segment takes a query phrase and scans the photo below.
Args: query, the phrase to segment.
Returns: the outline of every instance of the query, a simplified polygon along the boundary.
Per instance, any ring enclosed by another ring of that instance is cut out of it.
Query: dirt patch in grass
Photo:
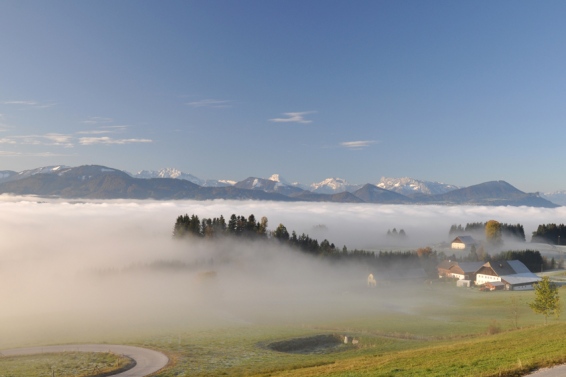
[[[280,352],[298,354],[322,354],[343,351],[354,347],[350,344],[345,344],[343,336],[332,334],[327,334],[325,335],[317,335],[308,337],[291,339],[267,344],[266,348]]]

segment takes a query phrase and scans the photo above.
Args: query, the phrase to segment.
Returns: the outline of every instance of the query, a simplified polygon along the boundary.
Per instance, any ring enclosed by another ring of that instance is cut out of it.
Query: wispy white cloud
[[[16,144],[16,143],[13,139],[7,138],[0,138],[0,144]]]
[[[8,105],[26,105],[31,106],[39,104],[35,101],[23,101],[19,100],[17,101],[7,101],[3,102],[3,104]]]
[[[129,127],[130,126],[120,125],[118,126],[102,126],[97,129],[81,131],[77,132],[77,134],[82,135],[97,135],[104,134],[121,133],[126,131]]]
[[[57,104],[53,102],[40,102],[32,100],[10,100],[12,101],[7,101],[1,102],[5,105],[15,105],[29,107],[41,109],[53,107]]]
[[[288,117],[284,118],[278,118],[268,119],[273,122],[284,123],[290,122],[297,123],[305,124],[312,123],[312,120],[303,119],[306,114],[316,113],[316,111],[307,111],[305,112],[291,112],[283,113],[283,114]]]
[[[81,145],[85,145],[106,144],[106,145],[115,144],[120,145],[136,143],[150,143],[154,140],[146,139],[115,139],[108,137],[83,137],[78,139]]]
[[[86,120],[85,120],[80,123],[87,124],[93,124],[91,125],[98,124],[103,124],[112,123],[114,120],[112,118],[102,117],[91,117]]]
[[[43,135],[20,135],[9,137],[4,140],[11,140],[10,144],[38,145],[61,146],[71,148],[69,147],[73,147],[73,141],[74,137],[72,135],[68,135],[55,133],[50,133]]]
[[[43,137],[51,142],[51,145],[57,145],[67,147],[73,147],[73,142],[72,144],[73,137],[72,135],[68,135],[51,133],[43,136]]]
[[[354,141],[344,142],[340,143],[341,146],[347,148],[357,150],[365,148],[371,145],[376,143],[376,141],[374,140],[365,140],[361,141]]]
[[[189,106],[197,108],[204,108],[202,107],[211,108],[225,108],[232,107],[233,101],[229,100],[204,99],[204,100],[189,102],[186,104]]]
[[[70,154],[60,154],[49,152],[26,153],[25,152],[5,151],[4,151],[0,151],[0,156],[5,157],[55,157],[70,156]]]

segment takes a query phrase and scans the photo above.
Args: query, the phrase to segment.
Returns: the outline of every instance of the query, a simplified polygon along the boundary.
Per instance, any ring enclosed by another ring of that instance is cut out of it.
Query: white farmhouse
[[[521,262],[517,260],[511,260],[509,261],[495,261],[486,263],[477,271],[475,285],[482,285],[488,283],[493,283],[504,284],[504,288],[507,290],[526,290],[533,289],[533,284],[541,280],[538,276],[533,273]]]
[[[462,250],[472,246],[473,245],[477,245],[477,242],[470,236],[458,236],[453,240],[451,244],[451,248],[454,249]]]

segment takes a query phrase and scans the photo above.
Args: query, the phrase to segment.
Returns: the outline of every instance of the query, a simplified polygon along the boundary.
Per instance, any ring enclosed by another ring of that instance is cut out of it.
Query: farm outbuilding
[[[468,280],[475,281],[475,273],[483,266],[484,262],[457,262],[448,260],[440,263],[437,268],[438,269],[439,277],[444,277],[455,278],[459,280]]]
[[[470,236],[457,236],[451,243],[451,247],[452,249],[463,250],[467,248],[471,248],[472,246],[476,246],[478,243]]]
[[[505,288],[505,284],[501,282],[489,282],[484,284],[484,286],[491,291],[498,290],[502,290]]]
[[[467,280],[461,279],[456,282],[457,287],[463,287],[470,288],[472,283],[472,281],[471,280]]]

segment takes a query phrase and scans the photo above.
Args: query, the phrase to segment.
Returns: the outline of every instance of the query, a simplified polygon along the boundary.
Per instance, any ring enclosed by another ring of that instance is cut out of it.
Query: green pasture
[[[269,323],[228,321],[214,326],[201,326],[190,323],[173,327],[146,326],[143,332],[116,334],[82,334],[74,338],[68,333],[63,342],[94,342],[105,341],[152,348],[166,353],[171,359],[170,365],[156,375],[164,377],[199,376],[315,376],[320,375],[343,376],[520,376],[536,368],[566,361],[566,322],[549,318],[549,325],[544,326],[544,317],[533,313],[528,304],[534,297],[534,291],[518,292],[481,292],[475,289],[457,288],[447,282],[431,285],[419,285],[407,286],[393,294],[391,286],[365,290],[347,297],[336,297],[347,308],[335,315],[321,313],[320,317],[312,316],[293,322]],[[299,354],[277,352],[270,349],[269,344],[276,341],[313,336],[321,334],[336,334],[356,339],[359,343],[333,353]],[[13,364],[24,363],[15,358],[0,359],[0,376],[9,376],[3,369],[7,361]],[[560,290],[562,301],[566,300],[566,288]],[[46,374],[30,373],[28,377],[38,377]],[[50,338],[50,343],[57,343],[58,339]],[[406,296],[397,292],[409,292]],[[356,309],[348,312],[348,306]]]
[[[0,377],[18,377],[27,376],[31,377],[40,376],[69,376],[84,377],[102,374],[117,370],[127,365],[131,360],[122,356],[111,353],[95,353],[73,352],[65,352],[67,353],[30,355],[28,356],[0,357]]]

